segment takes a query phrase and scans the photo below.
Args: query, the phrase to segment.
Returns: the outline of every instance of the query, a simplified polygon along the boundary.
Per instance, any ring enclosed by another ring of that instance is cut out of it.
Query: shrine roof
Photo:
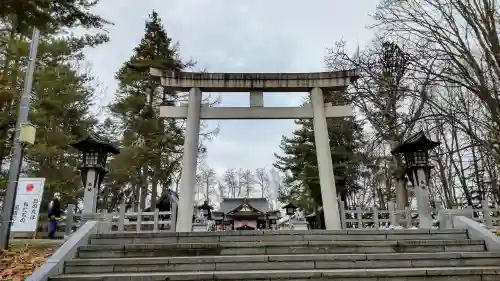
[[[231,213],[231,216],[244,216],[242,217],[249,216],[254,216],[262,214],[263,213],[258,213],[251,211],[236,211],[235,213]]]
[[[238,207],[246,202],[249,205],[263,213],[267,212],[272,211],[270,207],[269,203],[266,198],[223,198],[222,202],[220,203],[220,207],[217,211],[221,212],[228,213],[234,210]]]

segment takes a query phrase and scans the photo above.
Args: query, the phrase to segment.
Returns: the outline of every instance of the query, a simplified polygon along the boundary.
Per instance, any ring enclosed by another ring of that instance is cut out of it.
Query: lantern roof
[[[205,200],[203,204],[199,206],[198,205],[198,209],[210,209],[210,210],[214,209],[214,207],[210,205],[209,205],[207,200]]]
[[[297,206],[291,202],[288,203],[282,207],[282,209],[293,208],[295,208],[296,210]]]
[[[438,146],[441,143],[428,139],[423,130],[416,133],[407,138],[405,141],[391,151],[391,154],[396,154],[419,150],[428,151]]]
[[[71,144],[70,145],[75,148],[81,151],[86,151],[97,150],[102,151],[113,154],[118,154],[120,153],[119,149],[112,145],[109,141],[93,132],[88,132],[86,137],[83,138],[78,141]]]

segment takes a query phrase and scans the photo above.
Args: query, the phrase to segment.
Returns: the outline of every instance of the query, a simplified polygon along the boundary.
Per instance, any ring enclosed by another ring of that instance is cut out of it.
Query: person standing
[[[54,197],[53,202],[52,200],[51,205],[49,208],[48,219],[49,217],[49,231],[48,238],[51,239],[55,239],[55,233],[57,229],[57,226],[61,220],[62,213],[60,201],[58,197]]]

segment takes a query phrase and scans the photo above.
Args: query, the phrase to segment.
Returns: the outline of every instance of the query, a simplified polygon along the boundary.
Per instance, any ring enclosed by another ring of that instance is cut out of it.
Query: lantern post
[[[297,207],[297,206],[290,202],[288,203],[284,206],[281,208],[285,210],[286,215],[291,216],[295,214]]]
[[[430,178],[430,173],[433,167],[429,165],[429,151],[440,145],[440,143],[428,139],[423,131],[420,131],[410,137],[397,147],[392,150],[391,154],[395,155],[399,154],[403,154],[406,165],[406,173],[412,184],[416,198],[420,224],[420,228],[432,228],[432,219],[430,211],[430,203],[428,185]]]
[[[97,212],[97,200],[101,184],[107,171],[106,165],[108,154],[119,154],[119,150],[106,140],[91,132],[84,138],[76,142],[71,144],[71,146],[79,150],[82,154],[82,162],[80,166],[82,180],[84,187],[84,193],[83,214],[93,214]]]
[[[289,221],[288,219],[290,229],[292,229],[294,228],[293,217],[291,216],[295,215],[297,208],[297,206],[291,202],[288,203],[281,208],[285,210],[285,214],[289,217]]]
[[[203,213],[204,218],[207,220],[211,220],[211,211],[213,210],[213,206],[209,205],[208,200],[205,200],[203,204],[199,206],[198,205],[198,209],[202,211]]]

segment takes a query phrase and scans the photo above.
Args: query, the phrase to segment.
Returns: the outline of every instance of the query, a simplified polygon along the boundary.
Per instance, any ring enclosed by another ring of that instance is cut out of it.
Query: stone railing
[[[368,209],[363,209],[359,207],[355,209],[345,209],[343,202],[339,202],[339,208],[342,220],[342,228],[380,228],[397,226],[401,226],[407,228],[418,227],[419,223],[418,214],[418,210],[406,207],[404,210],[396,210],[394,202],[388,202],[388,210],[382,210],[375,207]],[[435,202],[436,208],[428,209],[437,226],[437,222],[444,220],[443,214],[452,214],[465,216],[483,225],[488,228],[494,228],[500,226],[500,209],[490,209],[487,200],[483,200],[481,205],[485,207],[477,208],[467,207],[463,209],[455,209],[447,210],[441,207],[441,202]],[[439,216],[441,212],[441,219]]]
[[[136,232],[147,231],[174,231],[176,219],[176,206],[175,202],[172,206],[173,212],[169,211],[160,211],[156,209],[152,212],[144,212],[140,210],[137,212],[125,212],[125,204],[121,205],[118,212],[99,212],[105,215],[111,223],[111,231],[132,231]],[[83,213],[74,213],[74,205],[69,204],[66,212],[58,226],[55,237],[64,237],[76,231],[83,223],[82,219]],[[39,216],[38,228],[36,233],[22,232],[13,233],[12,238],[27,238],[38,237],[43,238],[47,237],[49,220],[47,214],[42,213]]]
[[[56,276],[64,272],[64,263],[77,255],[78,248],[82,246],[88,245],[91,235],[102,233],[107,233],[108,227],[105,222],[91,221],[87,221],[72,235],[68,239],[61,247],[59,247],[53,255],[49,257],[43,265],[35,270],[32,275],[31,275],[24,280],[29,281],[48,281],[50,277]]]
[[[342,229],[353,228],[382,228],[394,226],[401,226],[407,228],[411,228],[418,225],[418,211],[407,207],[403,210],[397,210],[394,202],[389,202],[386,210],[375,207],[368,209],[363,209],[360,207],[353,209],[345,209],[343,202],[339,202],[339,210],[341,215],[342,225]],[[430,209],[431,214],[436,216],[440,209]]]

